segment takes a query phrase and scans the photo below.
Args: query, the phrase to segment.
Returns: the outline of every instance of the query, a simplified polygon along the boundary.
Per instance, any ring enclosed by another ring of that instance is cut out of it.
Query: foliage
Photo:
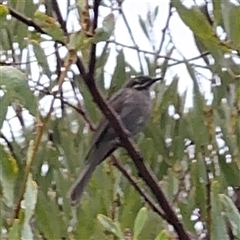
[[[129,77],[136,75],[142,75],[147,72],[152,76],[159,74],[172,78],[155,85],[153,92],[153,113],[145,131],[138,136],[135,141],[147,164],[151,168],[169,203],[179,217],[186,232],[194,239],[240,239],[240,190],[240,80],[240,23],[237,19],[240,14],[240,6],[228,0],[213,0],[205,13],[198,5],[188,8],[179,0],[172,0],[169,4],[169,11],[166,24],[161,33],[160,46],[153,38],[161,32],[153,30],[161,20],[160,6],[155,6],[139,17],[138,27],[153,51],[146,51],[139,48],[135,41],[136,37],[123,11],[122,2],[102,1],[100,9],[109,11],[103,19],[99,17],[100,26],[94,31],[91,17],[93,13],[91,7],[81,1],[74,5],[70,5],[69,1],[63,1],[67,10],[67,20],[59,14],[57,1],[23,1],[9,0],[4,4],[0,4],[0,98],[0,124],[2,129],[0,151],[0,163],[1,239],[152,239],[161,240],[174,239],[176,233],[168,224],[165,218],[158,215],[129,182],[121,171],[112,163],[111,158],[99,166],[89,184],[78,208],[72,208],[66,193],[83,167],[92,132],[101,115],[83,81],[81,75],[76,69],[77,58],[81,56],[85,65],[89,62],[92,44],[96,42],[102,51],[96,58],[95,80],[98,88],[107,98],[119,89]],[[201,55],[192,59],[171,57],[178,51],[172,40],[169,24],[174,14],[179,14],[181,19],[192,31]],[[182,80],[176,76],[169,74],[175,66],[181,64],[187,70],[193,82],[192,107],[188,108],[187,93],[180,94],[178,90]],[[119,149],[115,154],[131,177],[144,191],[147,195],[155,196],[146,186],[123,149]],[[116,14],[120,16],[132,42],[132,46],[124,45],[114,36],[118,29]],[[82,30],[73,32],[66,23],[73,10],[79,18],[78,26]],[[109,79],[106,66],[112,58],[112,46],[116,46],[116,64]],[[207,100],[201,85],[206,80],[211,86],[212,101]],[[126,51],[128,48],[138,55],[139,70],[135,67]],[[12,109],[15,113],[15,124],[19,124],[19,131],[12,131],[13,125],[6,114]],[[207,79],[202,76],[206,69],[211,77]],[[7,124],[11,130],[5,134]],[[204,64],[199,65],[199,59],[204,60]],[[33,120],[34,124],[27,124],[29,119]],[[220,27],[224,35],[219,33]]]

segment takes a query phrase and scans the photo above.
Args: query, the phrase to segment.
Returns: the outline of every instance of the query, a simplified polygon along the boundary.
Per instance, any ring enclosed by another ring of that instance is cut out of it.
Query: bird
[[[151,106],[152,108],[150,93],[150,87],[157,81],[162,79],[162,77],[155,78],[151,78],[147,76],[139,76],[131,79],[116,93],[109,99],[108,103],[120,117],[130,138],[143,131],[146,124],[151,114]],[[90,143],[90,148],[85,159],[86,165],[84,170],[80,174],[78,178],[69,190],[68,195],[73,206],[78,204],[91,177],[97,166],[101,163],[117,149],[120,145],[120,140],[111,125],[104,115],[99,123],[97,128],[92,137]]]

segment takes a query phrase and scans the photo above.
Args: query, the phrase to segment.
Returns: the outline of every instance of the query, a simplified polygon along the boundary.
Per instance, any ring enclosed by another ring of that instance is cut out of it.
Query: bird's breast
[[[151,112],[151,102],[150,97],[148,92],[142,91],[141,92],[137,91],[133,91],[131,95],[126,99],[125,106],[122,113],[122,118],[123,122],[128,130],[131,134],[132,136],[142,131],[144,128],[150,116]]]

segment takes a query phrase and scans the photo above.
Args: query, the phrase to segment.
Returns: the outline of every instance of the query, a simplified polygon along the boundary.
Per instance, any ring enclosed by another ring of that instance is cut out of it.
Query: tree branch
[[[53,9],[56,15],[58,21],[61,26],[61,27],[64,32],[66,36],[67,34],[66,22],[63,18],[61,14],[57,0],[51,0],[52,9]]]
[[[139,187],[137,183],[133,178],[126,170],[114,155],[112,153],[111,157],[111,161],[112,159],[113,164],[125,177],[132,185],[135,189],[145,200],[153,210],[154,211],[164,219],[166,220],[166,218],[165,214],[161,211],[152,198]]]
[[[160,54],[165,40],[166,32],[169,26],[170,21],[172,14],[172,4],[170,1],[169,6],[169,10],[168,15],[165,26],[162,30],[162,38],[160,42],[160,44],[155,56],[155,63],[157,59],[159,54]]]
[[[16,11],[10,7],[8,7],[9,13],[10,15],[18,20],[28,26],[34,27],[36,31],[42,34],[44,34],[48,35],[42,28],[31,19],[27,18],[23,15]],[[63,45],[65,44],[61,41],[57,40],[56,42],[61,43]],[[0,3],[1,6],[3,4],[1,3]]]
[[[96,43],[92,44],[90,55],[89,65],[88,69],[88,73],[90,76],[89,80],[90,79],[93,78],[95,69],[96,59],[96,44],[94,44]],[[95,30],[97,27],[98,17],[99,7],[101,0],[95,0],[94,2],[94,6],[93,10],[94,12],[93,29],[93,35],[95,31]]]
[[[119,7],[119,12],[122,16],[128,31],[131,39],[135,47],[135,48],[137,51],[138,58],[140,66],[141,72],[144,73],[144,71],[141,59],[139,48],[135,40],[131,29],[127,20],[125,13],[123,12],[122,5],[123,1],[118,1]]]

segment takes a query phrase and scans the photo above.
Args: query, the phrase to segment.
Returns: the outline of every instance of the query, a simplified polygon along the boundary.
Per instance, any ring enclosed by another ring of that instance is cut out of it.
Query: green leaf
[[[104,215],[100,214],[98,214],[97,218],[98,220],[106,230],[112,233],[116,236],[121,240],[125,239],[124,238],[124,235],[120,228],[118,223],[114,222],[113,220],[109,218]]]
[[[105,41],[109,39],[113,32],[115,27],[115,18],[113,13],[111,13],[105,17],[102,23],[102,27],[95,30],[95,34],[93,38],[93,42],[96,43],[103,41]]]
[[[13,224],[11,228],[9,229],[8,236],[8,240],[21,240],[20,231],[21,226],[20,225],[20,221],[19,219],[15,219]]]
[[[105,17],[102,23],[104,31],[108,33],[112,33],[114,29],[115,25],[115,18],[113,13],[111,13]]]
[[[34,19],[37,24],[50,36],[54,39],[53,40],[61,42],[66,43],[66,39],[64,35],[64,33],[59,23],[53,18],[37,10],[34,14]]]
[[[222,19],[221,8],[221,1],[217,0],[213,0],[212,2],[213,6],[213,9],[214,21],[216,25],[220,25],[219,24]]]
[[[7,112],[8,110],[9,102],[7,98],[3,96],[3,97],[0,98],[0,129],[2,128],[4,120],[6,119]]]
[[[126,76],[125,65],[125,58],[123,50],[120,50],[118,54],[117,59],[115,70],[113,74],[110,90],[110,92],[115,92],[119,90],[123,85],[125,82],[127,78]]]
[[[220,199],[225,210],[225,213],[230,223],[233,233],[236,238],[240,239],[240,215],[239,211],[236,206],[231,199],[227,196],[223,194],[220,194]]]
[[[204,114],[205,102],[204,98],[200,91],[198,81],[195,75],[195,73],[193,69],[188,63],[189,62],[185,62],[186,65],[189,73],[193,81],[193,94],[194,94],[193,98],[194,102],[194,106],[192,110],[190,111],[188,119],[189,127],[190,131],[192,134],[192,138],[195,139],[195,143],[198,152],[199,147],[206,146],[209,141],[209,132],[206,126],[205,125],[205,118]]]
[[[4,90],[4,95],[3,99],[5,98],[9,105],[17,98],[20,102],[22,104],[29,110],[31,114],[35,115],[36,113],[37,107],[36,100],[32,91],[30,90],[26,76],[20,71],[13,67],[7,66],[0,66],[0,89]]]
[[[30,39],[30,44],[32,44],[35,55],[37,59],[38,63],[42,68],[44,73],[49,77],[50,80],[51,76],[51,73],[47,59],[45,53],[43,49],[37,41],[31,40]]]
[[[70,40],[68,44],[68,48],[71,49],[75,49],[76,51],[81,50],[91,49],[90,48],[92,40],[92,38],[86,36],[82,31],[79,31],[70,35]]]
[[[5,151],[3,146],[1,144],[0,146],[0,155],[1,157],[0,162],[1,176],[0,181],[2,186],[3,196],[3,200],[6,205],[11,208],[13,207],[14,201],[14,192],[15,182],[17,178],[18,172],[18,167],[16,163],[16,161],[10,154]]]
[[[37,191],[37,186],[36,182],[32,180],[32,176],[33,175],[29,174],[28,179],[26,185],[26,190],[24,196],[24,198],[21,204],[21,208],[23,209],[24,213],[24,221],[22,231],[22,238],[25,239],[33,239],[33,233],[31,228],[30,221],[34,213],[35,208],[37,200],[37,195],[38,189]]]
[[[3,21],[6,21],[6,17],[9,12],[7,7],[3,5],[0,5],[0,26],[3,26]]]
[[[138,21],[139,19],[139,23],[142,29],[142,30],[147,38],[148,39],[150,40],[150,38],[147,28],[146,23],[142,18],[141,16],[137,16],[139,17]]]
[[[39,191],[35,214],[36,220],[36,225],[40,232],[44,232],[44,236],[48,239],[60,239],[66,237],[66,231],[67,227],[62,219],[63,216],[62,216],[56,203],[41,191]]]
[[[219,197],[219,184],[217,181],[213,181],[211,185],[211,222],[212,226],[211,231],[211,239],[216,239],[227,240],[229,239],[228,236],[226,228],[226,224],[223,217],[221,205]]]
[[[166,230],[162,230],[159,234],[155,239],[156,240],[169,240],[170,239],[167,231]]]
[[[229,1],[223,0],[221,0],[222,10],[223,21],[224,23],[225,29],[232,43],[234,48],[240,50],[240,22],[239,18],[240,14],[240,6],[238,6],[234,4]]]
[[[205,186],[202,182],[201,179],[202,181],[203,174],[201,174],[202,171],[200,167],[199,169],[199,165],[198,161],[201,160],[201,163],[203,159],[201,158],[197,161],[192,161],[191,164],[191,180],[192,184],[195,189],[195,191],[193,195],[195,200],[195,206],[199,208],[200,208],[201,214],[202,217],[204,218],[206,214],[206,193]],[[200,164],[203,165],[203,163]]]
[[[172,5],[176,8],[178,13],[183,21],[194,33],[197,37],[199,37],[206,46],[215,46],[220,50],[224,52],[229,52],[230,50],[229,46],[225,45],[227,44],[222,43],[213,30],[212,26],[210,24],[204,15],[200,10],[199,8],[194,7],[189,9],[184,6],[181,2],[180,0],[171,0]]]
[[[134,222],[133,239],[136,240],[141,232],[142,232],[144,226],[148,219],[148,209],[146,207],[142,207],[139,211]]]

